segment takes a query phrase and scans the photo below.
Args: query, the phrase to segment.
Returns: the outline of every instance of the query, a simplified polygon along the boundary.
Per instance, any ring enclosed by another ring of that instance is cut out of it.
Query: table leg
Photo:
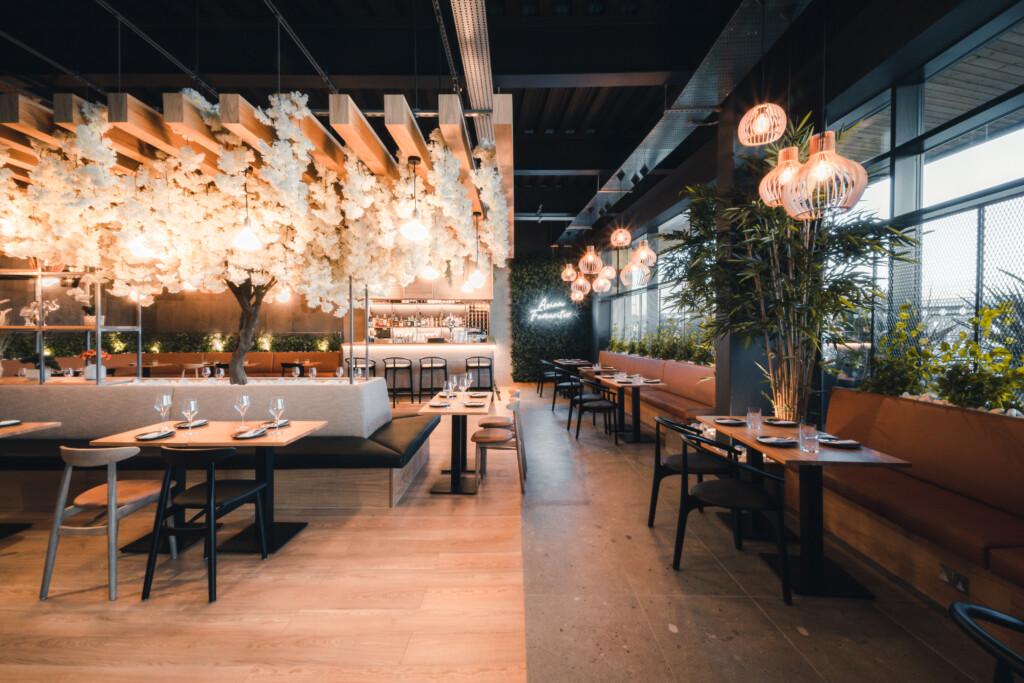
[[[477,482],[475,477],[468,475],[464,470],[463,464],[466,458],[468,419],[466,415],[452,415],[452,438],[450,476],[443,476],[430,488],[430,493],[435,494],[466,495],[475,495],[477,491]]]
[[[799,557],[789,556],[792,591],[798,594],[831,597],[870,599],[875,596],[836,563],[826,558],[824,552],[823,499],[823,468],[819,466],[802,466],[800,470],[800,533],[801,551]],[[779,555],[762,553],[762,558],[777,570],[779,565]]]
[[[621,434],[630,431],[626,428],[625,419],[625,408],[624,410],[625,399],[624,388],[620,386],[617,389],[617,400],[618,428]]]
[[[749,512],[740,516],[742,526],[741,535],[743,540],[756,541],[775,541],[775,531],[773,526],[768,523],[764,514],[757,512]],[[746,450],[747,454],[747,463],[761,469],[764,464],[763,454],[759,451],[748,446]],[[733,529],[735,516],[729,512],[719,512],[718,517],[728,528]],[[763,478],[755,474],[752,481],[759,486],[763,484]],[[786,530],[787,541],[795,541],[799,538]]]
[[[282,547],[307,526],[307,522],[275,522],[274,495],[274,447],[256,447],[255,460],[256,481],[266,481],[268,487],[264,490],[263,511],[264,527],[267,531],[267,548],[269,553],[274,553]],[[259,552],[259,544],[254,523],[241,531],[217,549],[222,552],[251,554]]]
[[[632,402],[631,411],[632,431],[624,436],[624,440],[628,443],[653,443],[653,438],[643,434],[641,430],[640,409],[640,388],[635,386],[632,390]],[[622,387],[619,392],[623,392]]]

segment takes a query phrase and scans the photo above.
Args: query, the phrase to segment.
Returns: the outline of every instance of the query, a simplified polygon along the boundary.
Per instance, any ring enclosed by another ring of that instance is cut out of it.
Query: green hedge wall
[[[565,261],[545,255],[515,257],[510,263],[509,283],[511,303],[512,344],[511,349],[512,375],[515,382],[536,382],[542,367],[539,361],[560,358],[587,358],[591,354],[592,340],[591,311],[591,295],[578,305],[570,302],[570,286],[559,277]],[[562,321],[530,321],[531,313],[545,296],[549,301],[565,301],[575,317]]]

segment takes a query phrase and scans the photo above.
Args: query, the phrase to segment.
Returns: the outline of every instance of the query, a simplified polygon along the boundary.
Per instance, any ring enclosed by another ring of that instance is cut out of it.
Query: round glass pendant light
[[[585,255],[579,260],[579,272],[585,275],[597,275],[603,264],[599,255],[597,254],[594,246],[588,246]]]
[[[782,198],[786,186],[793,178],[800,169],[799,154],[799,148],[794,146],[785,148],[779,151],[776,165],[761,181],[759,185],[759,193],[762,200],[767,206],[776,207],[781,206],[783,202]]]
[[[610,281],[615,279],[617,274],[616,270],[612,265],[607,265],[600,269],[598,274],[598,278]],[[596,288],[596,281],[595,283],[595,290]]]
[[[817,220],[827,211],[847,211],[858,202],[867,185],[867,175],[863,166],[838,154],[835,150],[836,140],[834,130],[810,137],[810,157],[786,186],[783,195],[783,205],[789,215],[798,220]]]
[[[283,287],[276,295],[276,301],[279,303],[285,303],[289,301],[291,297],[291,289],[287,287]]]
[[[415,156],[409,156],[408,161],[413,181],[414,217],[411,220],[401,226],[400,232],[404,238],[414,242],[419,242],[428,238],[429,234],[428,228],[420,222],[420,216],[418,210],[418,200],[416,190],[416,175],[415,168],[420,162],[420,158]]]
[[[474,289],[479,289],[484,285],[485,281],[485,277],[482,272],[478,268],[469,276],[468,281]]]
[[[580,275],[577,279],[573,281],[571,288],[572,292],[578,292],[584,295],[588,294],[591,289],[591,284],[584,275]]]
[[[631,241],[631,235],[630,231],[623,228],[618,228],[612,232],[610,239],[611,245],[616,248],[623,248],[628,247]]]
[[[584,301],[585,295],[579,292],[572,292],[570,297],[572,301],[578,303]]]
[[[561,273],[561,279],[566,282],[572,282],[576,279],[577,275],[576,271],[571,264],[567,264]]]
[[[460,289],[461,292],[466,293],[471,293],[475,290],[467,278],[467,280],[463,284]]]
[[[760,146],[774,142],[783,136],[786,129],[787,119],[785,112],[780,106],[772,103],[762,103],[747,111],[738,125],[737,134],[740,143],[746,146]]]
[[[237,249],[244,251],[258,251],[263,245],[252,229],[248,212],[248,203],[247,180],[248,175],[251,171],[251,168],[247,168],[245,172],[245,177],[243,181],[243,185],[245,196],[245,218],[242,230],[239,231],[232,240],[232,246]]]
[[[600,276],[593,282],[592,288],[595,293],[601,293],[608,292],[611,288],[611,281],[608,279]]]
[[[421,278],[429,281],[437,279],[440,275],[439,271],[431,266],[427,266],[420,274]]]
[[[637,248],[631,256],[630,260],[633,265],[651,267],[657,262],[657,254],[651,249],[647,240],[642,240]]]

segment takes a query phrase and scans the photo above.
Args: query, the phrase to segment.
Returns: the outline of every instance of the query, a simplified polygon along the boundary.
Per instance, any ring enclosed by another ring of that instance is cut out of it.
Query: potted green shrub
[[[30,380],[39,380],[40,367],[38,355],[33,354],[21,357],[19,361],[24,364],[30,364],[34,367],[25,369],[25,377]],[[60,372],[61,368],[56,359],[48,355],[44,357],[44,368],[43,368],[45,379],[49,379],[54,371]]]

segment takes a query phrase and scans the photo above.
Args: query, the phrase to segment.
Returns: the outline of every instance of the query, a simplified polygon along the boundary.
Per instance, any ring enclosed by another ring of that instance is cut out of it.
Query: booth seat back
[[[826,430],[834,435],[855,439],[875,449],[911,462],[913,466],[903,473],[1019,516],[1024,515],[1024,420],[1005,416],[906,399],[833,388],[829,405]]]
[[[316,368],[318,375],[333,375],[341,362],[341,354],[338,352],[275,352],[273,360],[275,370],[279,373],[281,369],[281,362],[297,362],[308,361],[317,362]]]
[[[383,378],[351,385],[337,382],[297,382],[293,380],[236,386],[220,383],[191,382],[184,385],[147,382],[106,386],[12,385],[0,386],[0,402],[4,415],[27,422],[61,421],[61,427],[27,434],[20,439],[90,440],[157,423],[160,419],[153,406],[158,395],[170,392],[172,396],[171,420],[182,421],[180,406],[185,399],[197,399],[199,411],[197,417],[213,420],[238,421],[240,417],[233,407],[236,396],[244,392],[250,396],[251,406],[246,415],[247,422],[258,422],[272,419],[268,410],[271,397],[284,397],[286,409],[283,417],[295,420],[321,420],[329,422],[316,436],[358,436],[367,438],[391,420],[390,401]]]
[[[662,379],[669,391],[682,397],[710,406],[715,406],[715,369],[709,367],[672,361],[664,361],[664,372]]]
[[[245,355],[245,360],[252,364],[245,368],[246,374],[250,376],[266,375],[267,376],[280,376],[280,367],[274,364],[274,353],[261,351],[251,351]],[[219,360],[222,353],[208,353],[203,355],[209,360],[216,362],[230,362],[231,353],[222,354],[227,360]]]
[[[151,363],[155,362],[168,364],[168,366],[152,368],[150,372],[152,376],[175,377],[180,377],[184,369],[183,365],[203,362],[202,353],[143,353],[143,363]],[[186,376],[195,378],[194,370],[186,371]]]
[[[80,356],[70,356],[66,357],[57,357],[56,360],[62,369],[71,368],[75,370],[81,370],[85,367],[85,362]],[[108,365],[106,361],[104,361],[104,367]]]

